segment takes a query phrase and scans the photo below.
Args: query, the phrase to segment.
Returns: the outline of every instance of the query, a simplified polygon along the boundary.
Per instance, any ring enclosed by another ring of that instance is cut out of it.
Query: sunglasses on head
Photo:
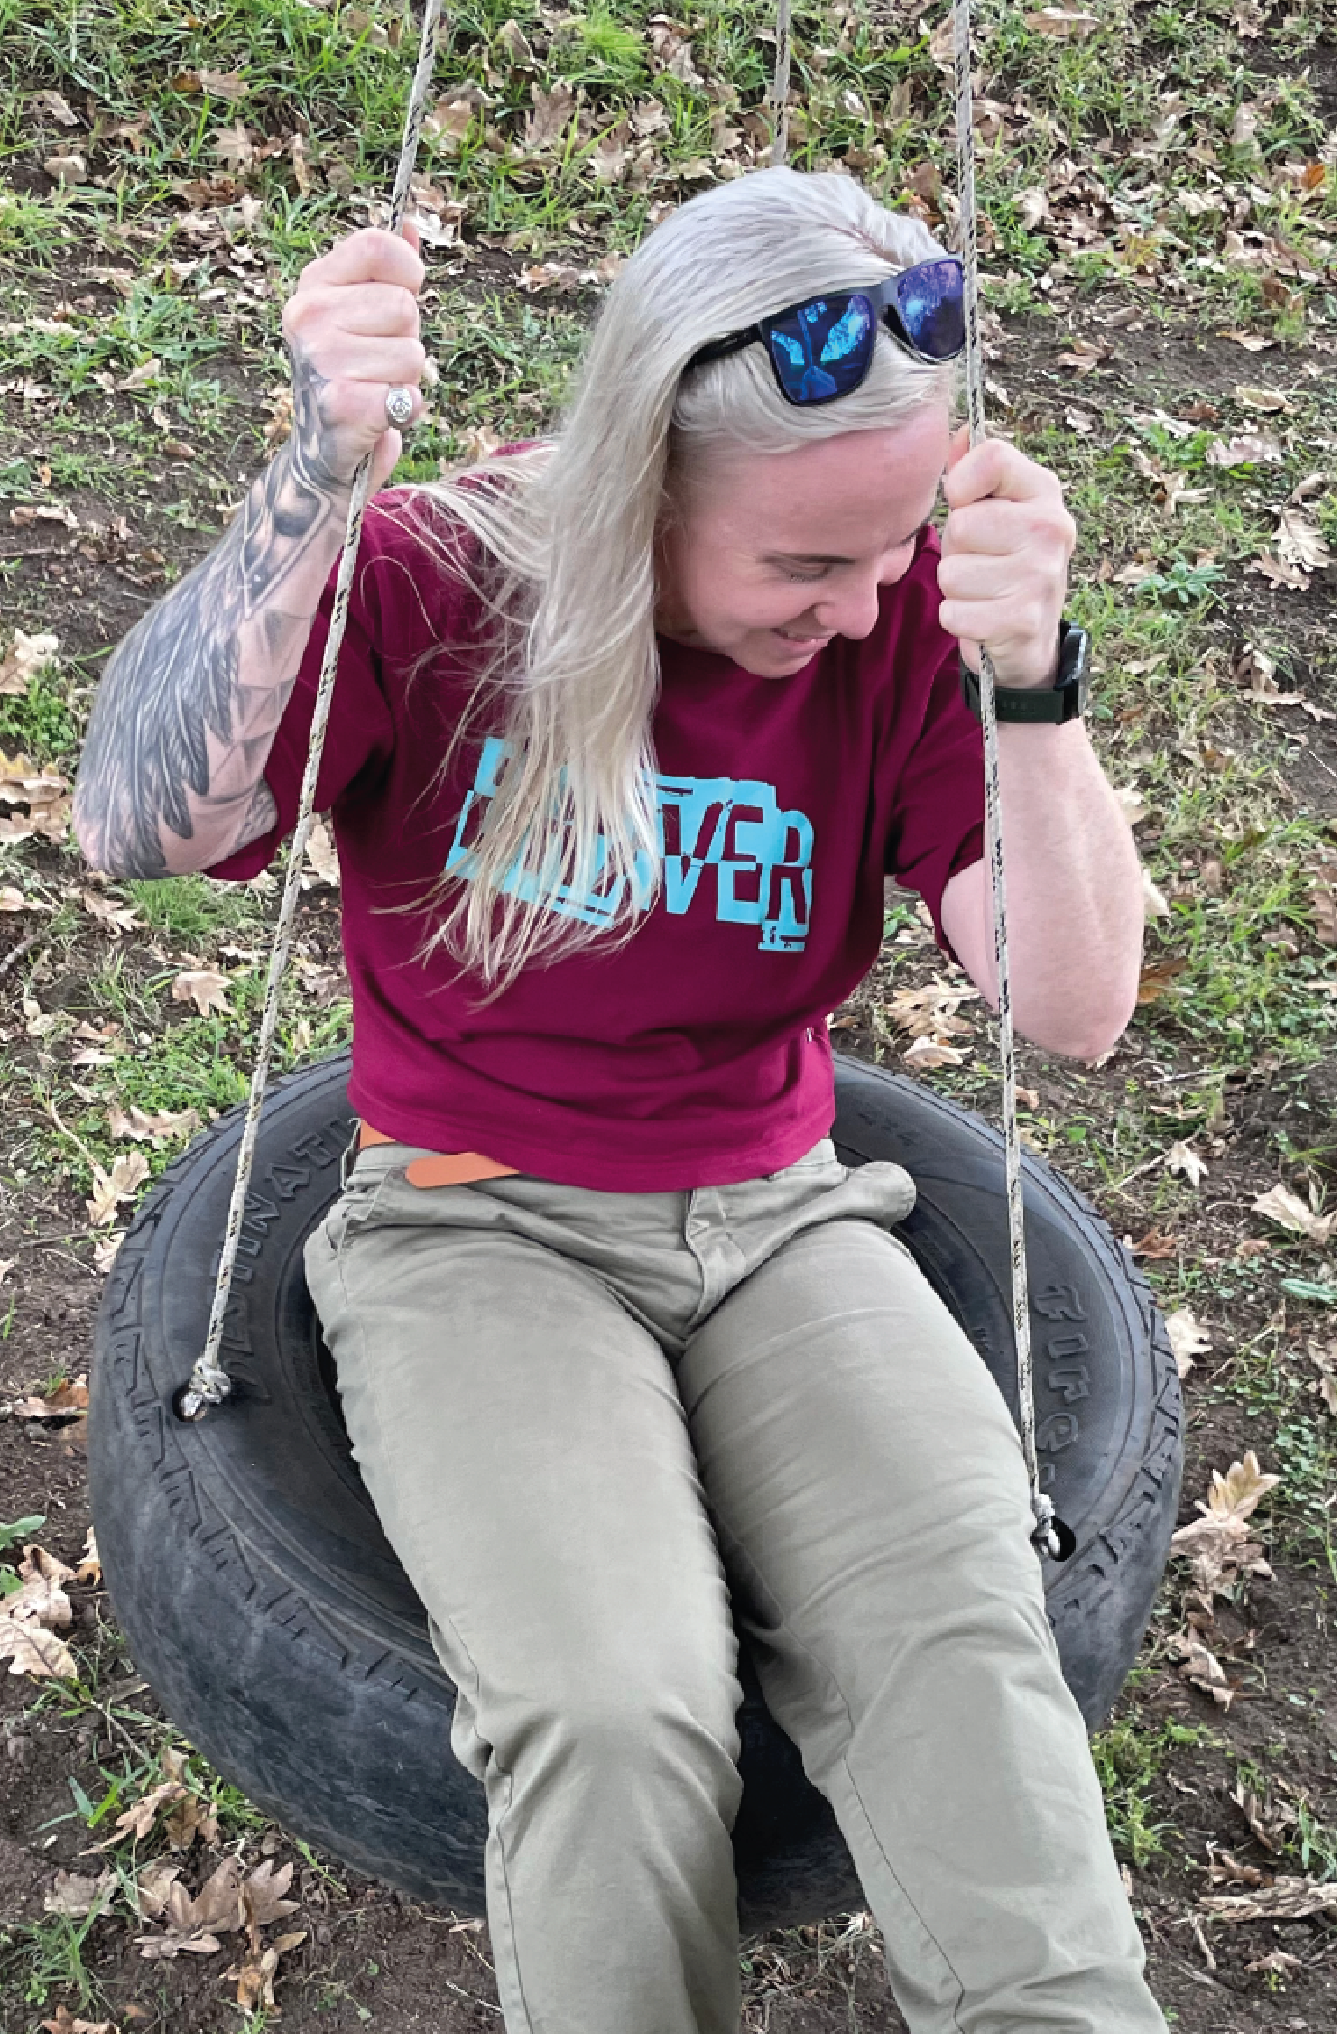
[[[925,361],[944,362],[959,356],[965,344],[963,269],[958,258],[945,257],[907,268],[873,289],[821,293],[699,349],[688,363],[688,369],[729,356],[753,343],[764,344],[778,386],[785,400],[794,406],[812,406],[835,400],[860,386],[870,369],[879,320],[910,354]]]

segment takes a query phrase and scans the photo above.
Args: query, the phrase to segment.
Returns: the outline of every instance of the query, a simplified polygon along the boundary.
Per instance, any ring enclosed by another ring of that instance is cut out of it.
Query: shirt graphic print
[[[665,909],[680,917],[700,898],[703,909],[713,896],[715,921],[759,926],[758,947],[764,951],[803,952],[811,922],[813,824],[802,811],[781,809],[775,787],[761,780],[660,773],[654,778]],[[476,837],[484,809],[496,792],[508,748],[500,737],[485,741],[472,787],[465,797],[444,872],[470,879],[470,841]],[[605,880],[606,845],[599,836],[593,882],[584,891],[565,885],[552,901],[552,909],[595,925],[611,922],[620,907],[625,884]],[[537,886],[532,873],[515,867],[503,887],[527,901],[534,902]],[[650,871],[643,856],[632,876],[638,907],[650,896]]]

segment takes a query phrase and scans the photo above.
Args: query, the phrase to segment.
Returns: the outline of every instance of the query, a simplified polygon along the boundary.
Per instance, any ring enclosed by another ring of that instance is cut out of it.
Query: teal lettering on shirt
[[[671,915],[686,915],[699,894],[714,897],[716,921],[758,926],[761,950],[801,953],[811,924],[813,825],[804,812],[781,809],[774,786],[759,780],[656,774],[655,781],[664,906]],[[474,782],[461,809],[445,873],[471,879],[469,840],[476,834],[483,810],[496,792],[507,749],[499,737],[484,742]],[[550,901],[551,909],[596,924],[611,923],[622,901],[624,880],[608,881],[606,842],[599,836],[593,880],[584,890],[565,884]],[[533,873],[516,866],[505,881],[506,890],[532,903],[538,891]],[[650,870],[637,864],[632,885],[642,899],[650,894]],[[713,870],[713,881],[701,892],[702,877]]]

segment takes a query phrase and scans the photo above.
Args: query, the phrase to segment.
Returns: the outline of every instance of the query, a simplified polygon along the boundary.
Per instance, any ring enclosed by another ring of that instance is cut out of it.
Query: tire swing
[[[449,1751],[455,1692],[430,1646],[424,1612],[383,1533],[353,1462],[302,1264],[303,1243],[339,1192],[339,1162],[352,1134],[344,1056],[302,1070],[265,1089],[282,975],[368,474],[358,474],[275,945],[250,1101],[199,1137],[139,1208],[111,1272],[96,1328],[89,1448],[91,1502],[107,1585],[136,1662],[177,1725],[219,1771],[290,1831],[414,1896],[465,1914],[484,1915],[485,1791]],[[893,1158],[914,1175],[919,1201],[899,1233],[994,1375],[1019,1425],[1031,1478],[1048,1607],[1065,1675],[1089,1726],[1106,1715],[1135,1656],[1168,1552],[1183,1461],[1177,1370],[1145,1281],[1086,1201],[1016,1142],[1005,937],[999,933],[1005,1134],[905,1076],[838,1058],[834,1139],[845,1164]],[[768,1713],[745,1639],[740,1645],[742,1803],[733,1833],[740,1925],[745,1934],[812,1922],[865,1901],[830,1806],[806,1779],[797,1750]],[[390,225],[398,229],[434,53],[439,0],[429,0]],[[958,0],[958,92],[968,88],[966,0]],[[999,902],[995,775],[989,852]],[[970,297],[969,183],[962,181]],[[992,677],[983,684],[987,769]],[[785,0],[779,56],[788,72]]]

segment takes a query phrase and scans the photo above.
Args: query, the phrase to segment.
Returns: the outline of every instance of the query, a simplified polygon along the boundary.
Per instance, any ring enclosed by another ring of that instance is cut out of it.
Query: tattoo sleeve
[[[349,484],[332,470],[324,453],[320,376],[294,360],[294,427],[289,442],[253,486],[226,534],[204,560],[146,614],[112,653],[98,689],[78,776],[74,816],[80,844],[92,865],[118,876],[155,877],[205,868],[267,831],[275,819],[274,801],[262,773],[297,672],[328,573],[342,539]]]

